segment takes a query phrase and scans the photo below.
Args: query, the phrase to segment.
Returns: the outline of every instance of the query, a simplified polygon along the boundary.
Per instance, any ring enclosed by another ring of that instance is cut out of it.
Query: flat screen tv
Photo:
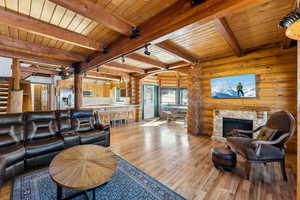
[[[248,74],[244,75],[232,76],[228,77],[216,78],[210,80],[211,84],[211,94],[213,98],[255,98],[256,96],[256,75],[254,74]]]

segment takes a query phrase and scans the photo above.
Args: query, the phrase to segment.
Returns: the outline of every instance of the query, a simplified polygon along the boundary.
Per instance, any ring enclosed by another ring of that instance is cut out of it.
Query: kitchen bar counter
[[[113,104],[108,104],[104,105],[93,105],[85,106],[82,108],[92,109],[98,116],[102,124],[109,124],[114,127],[118,124],[122,124],[124,123],[126,124],[130,122],[134,122],[135,120],[135,114],[140,105],[133,105]]]
[[[105,112],[114,111],[131,110],[135,109],[140,107],[140,105],[132,105],[116,104],[102,104],[100,105],[92,105],[84,106],[83,108],[89,109],[93,109],[94,111]]]

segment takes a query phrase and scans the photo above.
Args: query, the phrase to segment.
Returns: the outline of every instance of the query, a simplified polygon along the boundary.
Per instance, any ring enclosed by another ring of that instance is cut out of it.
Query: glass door
[[[155,89],[153,85],[144,85],[143,92],[143,119],[151,119],[155,117]]]

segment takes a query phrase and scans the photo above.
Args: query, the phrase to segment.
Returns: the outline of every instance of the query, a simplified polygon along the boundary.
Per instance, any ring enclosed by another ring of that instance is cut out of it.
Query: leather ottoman
[[[231,150],[225,147],[216,147],[211,150],[212,154],[212,160],[214,164],[214,165],[217,169],[221,169],[227,171],[231,171],[236,165],[236,154]]]

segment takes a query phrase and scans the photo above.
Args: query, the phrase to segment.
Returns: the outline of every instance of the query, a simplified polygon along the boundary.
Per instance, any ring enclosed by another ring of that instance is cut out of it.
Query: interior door
[[[155,117],[155,87],[152,85],[144,85],[143,92],[143,119],[150,119]]]

